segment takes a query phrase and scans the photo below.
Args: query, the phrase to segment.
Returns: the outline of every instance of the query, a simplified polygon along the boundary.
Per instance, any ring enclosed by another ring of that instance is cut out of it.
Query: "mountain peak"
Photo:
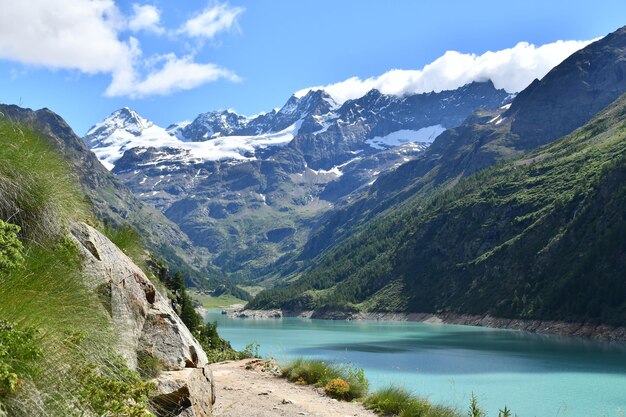
[[[535,147],[568,133],[590,120],[593,115],[614,101],[626,91],[626,35],[626,26],[618,30],[574,53],[553,69],[540,80],[536,80],[516,96],[510,108],[503,116],[513,118],[512,132],[524,139],[518,143],[520,149]]]
[[[244,128],[248,122],[247,118],[236,113],[230,110],[218,110],[200,114],[193,122],[185,127],[181,131],[184,136],[194,141],[201,141],[208,140],[214,137],[231,135]]]
[[[86,137],[100,136],[104,133],[110,133],[117,129],[122,129],[136,135],[155,124],[142,117],[135,111],[127,107],[124,107],[115,111],[102,121],[94,126],[87,132]]]
[[[295,95],[292,95],[285,105],[280,110],[278,113],[287,116],[295,115],[300,119],[312,114],[319,115],[325,114],[339,107],[339,106],[332,97],[325,90],[319,89],[317,90],[310,90],[303,96],[299,97]]]

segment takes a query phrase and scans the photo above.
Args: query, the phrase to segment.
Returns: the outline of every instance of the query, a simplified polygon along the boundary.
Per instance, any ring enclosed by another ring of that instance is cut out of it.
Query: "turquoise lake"
[[[506,405],[520,417],[624,416],[626,409],[626,344],[539,335],[524,332],[464,326],[398,322],[360,321],[333,321],[296,318],[258,320],[226,318],[217,311],[207,313],[207,320],[219,322],[219,334],[231,342],[234,348],[241,349],[250,342],[259,342],[261,355],[283,361],[299,356],[332,360],[364,368],[372,389],[398,384],[438,403],[457,406],[465,412],[472,391],[478,396],[480,403],[491,416],[497,416],[498,409]]]

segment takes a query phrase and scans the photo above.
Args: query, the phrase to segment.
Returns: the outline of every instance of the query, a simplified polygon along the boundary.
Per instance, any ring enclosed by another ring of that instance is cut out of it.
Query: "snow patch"
[[[386,149],[392,147],[398,146],[413,142],[433,143],[434,139],[446,130],[442,125],[434,125],[415,130],[399,130],[382,137],[379,136],[366,140],[366,143],[373,148],[378,149]]]

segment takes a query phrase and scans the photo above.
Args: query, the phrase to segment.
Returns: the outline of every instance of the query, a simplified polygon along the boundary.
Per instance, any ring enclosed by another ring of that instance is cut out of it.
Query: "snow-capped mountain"
[[[226,272],[255,271],[255,258],[275,259],[299,247],[305,241],[312,226],[321,214],[356,197],[369,188],[380,174],[415,158],[446,128],[457,126],[478,108],[498,108],[506,102],[508,94],[486,82],[469,84],[457,90],[400,97],[385,95],[374,89],[362,97],[339,105],[324,90],[313,90],[302,96],[292,95],[282,108],[252,117],[241,116],[230,110],[202,113],[190,122],[175,123],[165,130],[128,109],[120,109],[90,129],[84,140],[97,156],[143,200],[161,210],[187,234],[195,244],[209,249],[213,254],[211,262]]]
[[[174,161],[178,163],[192,164],[218,160],[243,160],[254,159],[256,150],[272,146],[282,146],[290,142],[298,132],[300,123],[296,122],[282,130],[253,136],[239,135],[221,136],[221,132],[212,129],[202,134],[203,141],[190,141],[185,136],[185,132],[192,124],[211,121],[222,128],[222,133],[237,131],[227,125],[227,118],[214,117],[220,113],[225,116],[226,111],[201,114],[193,123],[178,123],[165,129],[140,116],[131,109],[124,108],[114,112],[104,120],[91,128],[83,138],[85,142],[108,169],[113,170],[118,160],[129,150],[137,151],[151,148],[168,149],[161,153],[159,159],[151,162]],[[228,118],[233,119],[234,114],[228,111]]]
[[[139,147],[155,147],[178,146],[178,140],[162,128],[150,121],[140,116],[134,111],[128,108],[123,108],[113,112],[110,116],[93,126],[82,139],[98,158],[109,170],[113,169],[115,163],[127,150]]]

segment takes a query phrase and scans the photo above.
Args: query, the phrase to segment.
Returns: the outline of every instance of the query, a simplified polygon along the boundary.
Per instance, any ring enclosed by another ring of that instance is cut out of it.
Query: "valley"
[[[587,2],[419,2],[399,0],[392,7],[379,1],[248,2],[244,0],[191,2],[100,0],[26,0],[3,5],[0,23],[0,417],[276,417],[280,416],[493,417],[623,417],[626,407],[626,33],[624,1]]]

